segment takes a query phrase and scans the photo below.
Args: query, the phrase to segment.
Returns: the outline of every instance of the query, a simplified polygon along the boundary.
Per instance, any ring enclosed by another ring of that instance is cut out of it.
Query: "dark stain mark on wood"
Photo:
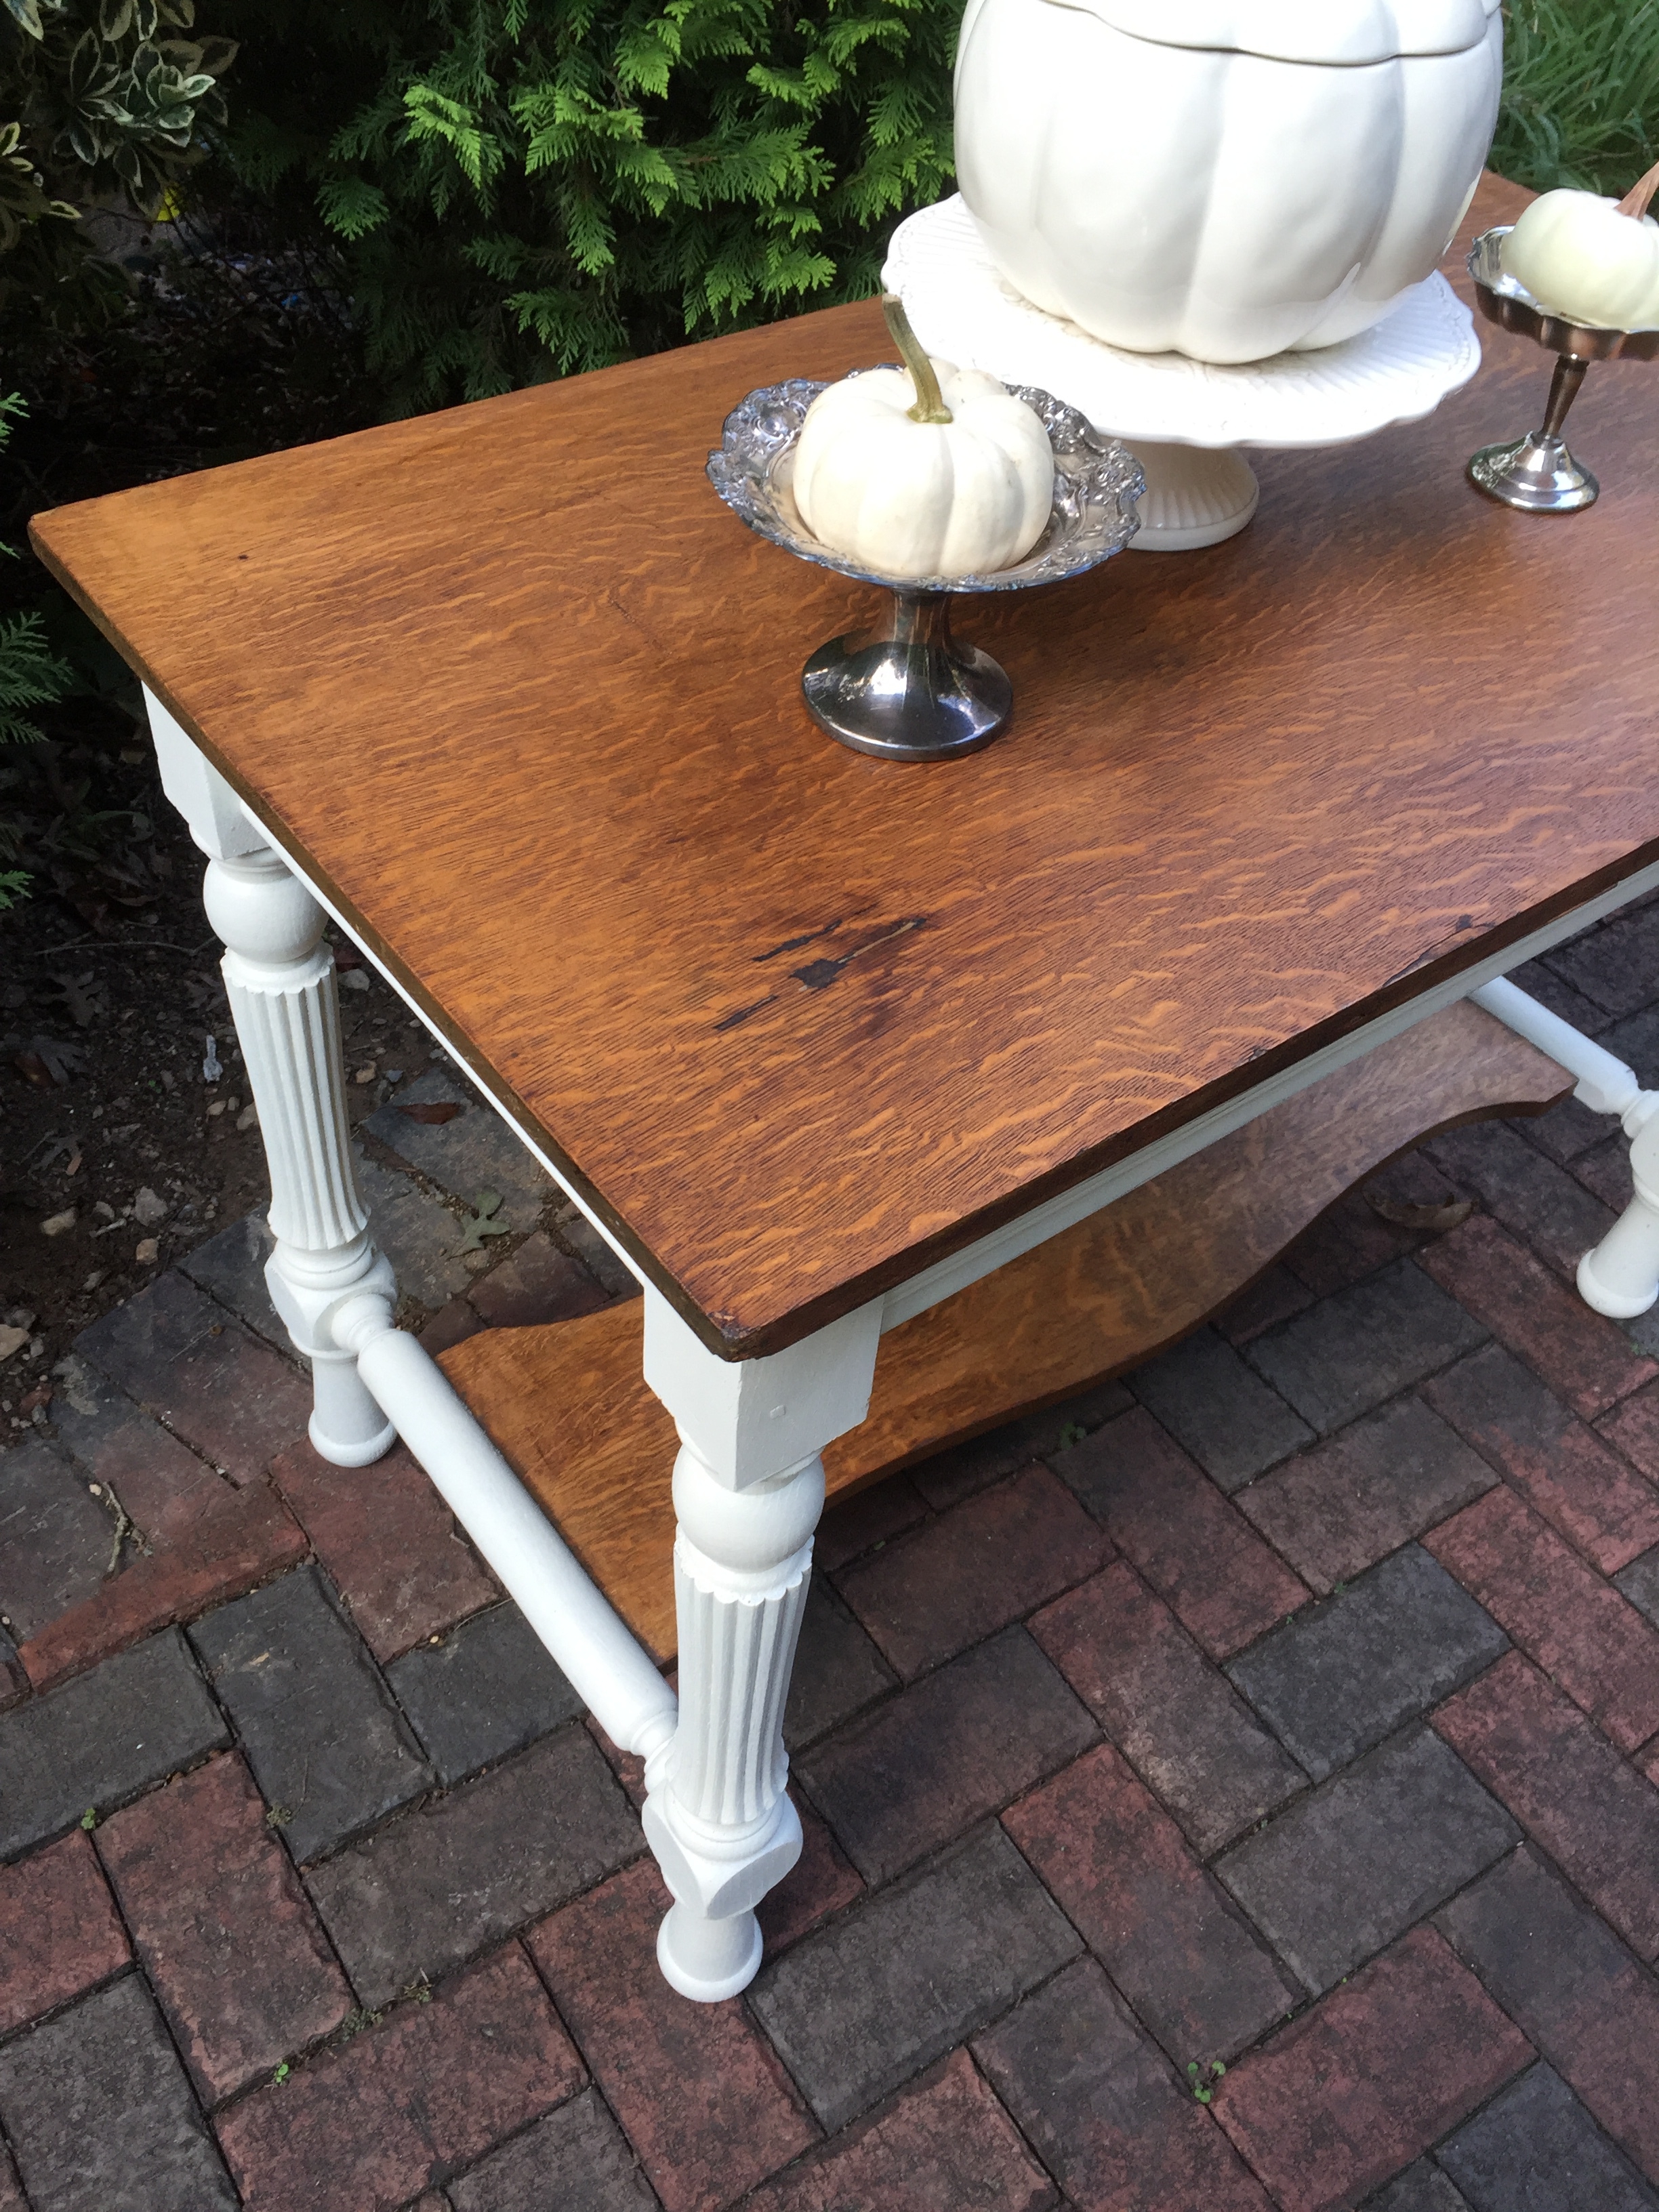
[[[777,994],[769,994],[747,1006],[736,1010],[723,1018],[714,1024],[715,1032],[720,1033],[736,1028],[775,1000]]]
[[[821,990],[829,987],[851,962],[867,951],[923,927],[928,919],[927,915],[906,917],[878,927],[840,957],[813,961],[790,972],[810,990]]]
[[[762,964],[781,955],[795,951],[832,933],[843,925],[839,919],[817,928],[785,940],[760,955],[752,957],[755,964]]]

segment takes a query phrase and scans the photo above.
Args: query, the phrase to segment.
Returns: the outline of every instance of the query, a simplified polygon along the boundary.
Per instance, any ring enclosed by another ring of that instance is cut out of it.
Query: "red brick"
[[[1268,2201],[1215,2122],[1139,2027],[1097,1963],[1085,1960],[1067,1968],[975,2042],[975,2051],[998,2092],[1079,2212],[1270,2212]]]
[[[78,1830],[29,1857],[0,1869],[0,2035],[54,2008],[125,1966],[131,1954],[89,1839]]]
[[[1239,2150],[1285,2212],[1327,2212],[1352,2204],[1409,2162],[1531,2060],[1532,2048],[1434,1930],[1420,1926],[1266,2045],[1233,2066],[1217,2091],[1213,2110]]]
[[[489,1326],[498,1328],[542,1325],[591,1313],[611,1303],[605,1293],[577,1260],[559,1249],[544,1231],[535,1231],[507,1259],[471,1287],[470,1301]]]
[[[667,2212],[702,2212],[728,2203],[795,2157],[818,2136],[781,2066],[737,1998],[716,2006],[692,2005],[669,1989],[654,1957],[657,1926],[671,1901],[653,1863],[647,1859],[542,1923],[528,1939],[532,1951]]]
[[[152,1544],[170,1542],[188,1532],[202,1512],[225,1496],[227,1480],[155,1420],[110,1392],[93,1419],[76,1420],[72,1412],[61,1421],[64,1439],[88,1474],[114,1493],[135,1528]],[[73,1374],[65,1383],[66,1393],[77,1390]]]
[[[19,1656],[35,1687],[42,1690],[174,1622],[191,1621],[214,1607],[240,1596],[306,1556],[307,1538],[266,1480],[260,1477],[237,1492],[219,1483],[217,1494],[151,1553],[136,1559],[94,1596],[73,1607],[21,1647]]]
[[[1588,1421],[1659,1374],[1659,1364],[1636,1353],[1617,1324],[1586,1307],[1577,1295],[1486,1217],[1478,1214],[1422,1253],[1419,1264],[1460,1304],[1522,1358],[1555,1394]]]
[[[98,1848],[149,1975],[200,2093],[212,2104],[231,2094],[336,2027],[352,2007],[352,1996],[241,1759],[234,1753],[219,1758],[112,1816],[98,1831]]]
[[[1059,2202],[1054,2185],[1030,2156],[996,2098],[964,2051],[958,2050],[899,2098],[884,2115],[855,2127],[820,2155],[812,2157],[750,2198],[744,2212],[848,2212],[850,2207],[880,2207],[880,2212],[1047,2212]]]
[[[1659,1729],[1659,1635],[1618,1591],[1594,1574],[1515,1494],[1501,1485],[1425,1538],[1425,1547],[1453,1573],[1509,1634],[1623,1750],[1633,1750]]]
[[[1659,1483],[1659,1383],[1634,1393],[1597,1425],[1601,1433],[1653,1483]]]
[[[1303,1993],[1285,1981],[1236,1909],[1188,1848],[1180,1831],[1112,1747],[1101,1746],[1004,1814],[1003,1826],[1134,2008],[1173,2057],[1228,2057],[1294,2009]]]
[[[1659,1955],[1659,1799],[1651,1784],[1624,1761],[1571,1704],[1519,1655],[1511,1653],[1433,1715],[1435,1729],[1554,1858],[1598,1910],[1644,1958]]]
[[[1487,1346],[1422,1387],[1426,1401],[1547,1520],[1606,1575],[1612,1575],[1659,1540],[1659,1492],[1632,1473],[1613,1451],[1501,1347]]]
[[[514,1943],[423,2003],[409,2003],[346,2045],[234,2106],[216,2123],[220,2142],[250,2212],[390,2212],[574,2093],[584,2078],[580,2063],[520,1947]]]
[[[1261,1727],[1226,1679],[1203,1658],[1169,1612],[1122,1561],[1033,1618],[1030,1631],[1136,1770],[1171,1809],[1200,1855],[1207,1856],[1305,1785],[1306,1777],[1278,1742]]]
[[[927,1517],[928,1508],[908,1477],[900,1474],[831,1504],[823,1513],[814,1539],[814,1564],[823,1572],[832,1573],[857,1558],[885,1544],[896,1535]]]
[[[983,1492],[837,1577],[836,1585],[890,1662],[907,1680],[1005,1626],[1097,1570],[1112,1553],[1098,1526],[1047,1468],[1036,1464],[1012,1480]]]
[[[1090,1440],[1111,1457],[1090,1475],[1089,1497],[1111,1536],[1212,1658],[1226,1658],[1297,1608],[1310,1595],[1218,1489],[1148,1413],[1137,1407]]]
[[[1614,1213],[1622,1213],[1632,1194],[1629,1142],[1620,1130],[1580,1153],[1571,1163],[1571,1173]]]
[[[803,1831],[803,1850],[795,1867],[768,1895],[757,1910],[769,1958],[775,1957],[863,1893],[865,1884],[836,1844],[827,1825],[793,1791]]]
[[[1415,1395],[1393,1401],[1271,1469],[1237,1494],[1237,1506],[1322,1596],[1382,1559],[1407,1540],[1489,1488],[1498,1479],[1488,1466]]]
[[[386,1662],[494,1601],[499,1593],[459,1532],[448,1509],[424,1472],[402,1443],[369,1467],[346,1469],[325,1462],[307,1443],[300,1444],[276,1462],[271,1471],[377,1659]]]

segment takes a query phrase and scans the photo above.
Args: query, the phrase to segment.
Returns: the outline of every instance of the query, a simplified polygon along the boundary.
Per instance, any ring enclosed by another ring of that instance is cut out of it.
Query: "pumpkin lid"
[[[1094,14],[1119,31],[1152,44],[1241,52],[1293,62],[1345,65],[1373,64],[1404,56],[1458,52],[1482,43],[1501,0],[1060,0]]]

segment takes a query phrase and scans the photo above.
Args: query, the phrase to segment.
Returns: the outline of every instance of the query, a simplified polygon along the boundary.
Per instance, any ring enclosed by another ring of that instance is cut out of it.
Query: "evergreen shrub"
[[[266,195],[304,183],[340,246],[344,282],[361,316],[369,367],[398,413],[485,394],[869,292],[895,220],[949,188],[951,68],[962,0],[223,0],[215,16],[244,41],[233,90],[230,155],[246,186]]]
[[[194,0],[0,0],[0,313],[28,337],[31,326],[67,331],[97,326],[120,312],[127,294],[119,272],[96,252],[82,219],[88,206],[112,201],[153,213],[206,149],[205,133],[226,118],[217,82],[234,58],[234,46],[221,36],[194,37]]]

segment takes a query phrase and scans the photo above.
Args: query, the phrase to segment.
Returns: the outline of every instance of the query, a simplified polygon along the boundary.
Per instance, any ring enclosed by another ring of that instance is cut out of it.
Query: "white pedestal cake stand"
[[[1256,510],[1260,487],[1238,447],[1297,448],[1354,442],[1394,424],[1420,420],[1475,374],[1481,355],[1471,314],[1437,272],[1411,289],[1382,322],[1333,347],[1237,366],[1212,366],[1176,354],[1141,355],[1112,347],[1024,301],[998,271],[962,198],[957,195],[910,216],[895,232],[882,277],[900,296],[927,350],[956,363],[1048,391],[1129,447],[1147,476],[1139,531],[1130,550],[1176,552],[1217,544],[1245,528]]]

